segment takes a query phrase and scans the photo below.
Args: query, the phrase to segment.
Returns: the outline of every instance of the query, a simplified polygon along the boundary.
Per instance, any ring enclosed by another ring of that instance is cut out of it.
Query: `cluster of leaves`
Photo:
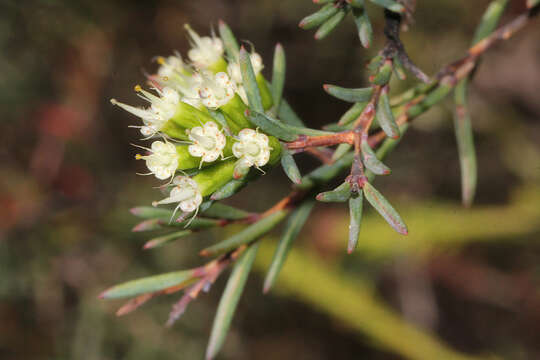
[[[460,111],[465,104],[466,83],[478,57],[496,41],[503,38],[504,29],[491,35],[508,0],[494,0],[477,31],[473,44],[490,36],[488,40],[471,49],[467,57],[447,67],[430,79],[410,61],[399,38],[401,14],[406,10],[402,3],[394,0],[370,0],[376,4],[385,7],[387,45],[368,63],[370,87],[352,89],[331,85],[324,85],[324,91],[337,98],[354,104],[337,122],[327,125],[324,130],[308,129],[282,97],[285,80],[285,53],[278,43],[274,56],[272,80],[269,84],[274,106],[265,112],[248,52],[239,46],[229,27],[220,21],[219,33],[229,56],[238,56],[249,106],[246,113],[250,121],[266,133],[281,140],[281,164],[285,172],[295,185],[292,193],[262,214],[242,210],[217,202],[231,196],[258,177],[258,173],[250,173],[230,181],[201,205],[199,214],[185,229],[186,221],[169,223],[174,210],[139,207],[132,209],[133,214],[144,219],[133,230],[140,231],[167,229],[168,233],[150,240],[144,245],[145,249],[162,246],[197,231],[237,223],[248,224],[245,228],[232,236],[202,250],[200,255],[216,257],[203,266],[130,281],[108,289],[100,296],[107,299],[133,297],[117,313],[121,315],[131,312],[155,296],[174,293],[183,290],[184,294],[171,311],[168,324],[172,324],[185,310],[187,305],[203,291],[207,291],[224,270],[232,264],[232,271],[217,310],[207,351],[207,358],[214,358],[224,341],[259,246],[258,240],[288,217],[283,233],[276,249],[264,283],[264,293],[272,289],[293,242],[309,217],[316,200],[323,202],[348,202],[350,211],[348,251],[353,252],[359,239],[364,197],[385,220],[400,234],[407,234],[407,227],[395,209],[372,184],[375,175],[388,175],[391,171],[381,160],[395,147],[406,130],[409,122],[436,104],[455,88],[456,104]],[[320,26],[315,38],[323,38],[338,25],[348,12],[352,12],[359,30],[361,43],[367,47],[371,42],[371,26],[361,0],[338,1],[321,1],[322,9],[306,18],[299,24],[304,28]],[[470,119],[467,112],[456,111],[456,132],[462,167],[464,202],[469,205],[474,194],[476,174]],[[310,149],[320,153],[319,147],[326,147],[338,144],[329,161],[302,177],[293,157],[295,153]],[[403,93],[390,99],[389,81],[394,74],[402,80],[406,69],[423,82]],[[351,172],[340,186],[330,191],[322,191],[327,183],[347,170]],[[529,4],[531,9],[539,3],[535,1]]]

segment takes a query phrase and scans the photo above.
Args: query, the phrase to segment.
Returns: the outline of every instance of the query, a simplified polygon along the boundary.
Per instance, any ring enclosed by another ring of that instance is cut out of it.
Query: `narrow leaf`
[[[239,191],[247,185],[247,179],[237,180],[233,179],[212,194],[210,198],[213,200],[222,200],[229,197],[233,195]]]
[[[322,24],[333,15],[338,12],[338,8],[333,4],[325,4],[321,9],[314,13],[304,18],[300,21],[299,26],[300,27],[307,30],[318,26]]]
[[[363,187],[363,191],[365,196],[368,201],[379,213],[387,222],[390,226],[400,234],[407,235],[408,233],[407,227],[397,212],[384,197],[381,193],[376,190],[369,182],[365,182]]]
[[[224,342],[230,326],[232,319],[245,285],[259,246],[259,244],[254,244],[247,249],[237,261],[229,278],[218,307],[212,328],[206,354],[206,359],[209,360],[214,358],[220,350]]]
[[[215,218],[230,220],[238,220],[247,218],[251,215],[249,212],[224,204],[219,202],[215,202],[206,210],[202,212],[203,215],[208,217]]]
[[[400,136],[399,132],[399,128],[395,121],[389,102],[388,95],[386,92],[383,92],[380,97],[376,113],[377,119],[379,124],[385,133],[387,135],[392,138],[397,138]]]
[[[378,175],[385,175],[390,174],[391,170],[384,164],[379,160],[374,152],[371,148],[366,140],[361,142],[362,158],[365,166],[375,174]]]
[[[357,245],[359,239],[362,214],[363,200],[362,191],[355,197],[351,197],[349,201],[350,222],[349,229],[349,233],[348,246],[347,250],[350,255],[353,252]]]
[[[344,113],[338,122],[339,125],[347,125],[351,123],[358,118],[364,109],[367,104],[367,102],[357,102],[348,110]]]
[[[244,47],[241,47],[239,54],[239,59],[240,69],[242,77],[244,87],[248,101],[250,107],[259,112],[263,112],[264,110],[261,97],[251,62],[249,54]]]
[[[356,9],[353,11],[354,19],[357,29],[359,38],[361,43],[364,48],[368,48],[371,46],[373,39],[373,31],[372,26],[367,13],[365,10],[358,10]]]
[[[507,6],[508,0],[495,0],[490,3],[488,7],[484,13],[481,21],[477,27],[475,33],[472,43],[474,45],[483,39],[491,34],[495,29],[506,6]]]
[[[184,283],[192,279],[196,275],[195,270],[186,270],[167,273],[143,278],[129,281],[115,286],[103,292],[99,297],[107,299],[119,298],[136,296],[145,293],[155,292]]]
[[[343,143],[345,144],[339,144],[334,152],[332,156],[332,161],[335,161],[339,159],[352,149],[352,145]]]
[[[373,78],[372,82],[375,84],[380,85],[384,85],[388,83],[390,79],[392,72],[393,68],[392,65],[392,61],[385,61],[385,62],[380,68],[378,72]]]
[[[301,175],[299,170],[293,157],[284,145],[282,145],[283,149],[281,159],[281,164],[285,173],[294,184],[300,184],[301,180]]]
[[[316,200],[323,202],[344,202],[348,200],[351,196],[351,186],[349,182],[346,181],[335,189],[331,191],[319,193],[316,197]]]
[[[298,137],[292,133],[286,125],[260,112],[252,111],[247,111],[246,114],[252,123],[259,127],[265,132],[278,138],[285,141],[293,141]]]
[[[139,223],[133,227],[132,232],[139,232],[155,230],[163,228],[162,227],[163,221],[159,219],[148,219]]]
[[[405,10],[404,6],[398,3],[397,1],[393,0],[370,0],[371,2],[375,4],[386,8],[389,10],[396,12],[404,12]]]
[[[341,8],[338,12],[321,25],[313,37],[317,40],[320,40],[324,38],[328,35],[339,25],[346,15],[347,11]]]
[[[464,96],[461,98],[458,104],[458,92],[466,93],[467,82],[465,81],[458,84],[456,90],[456,108],[454,116],[455,133],[457,142],[460,163],[461,177],[462,201],[465,206],[470,206],[473,201],[476,189],[477,181],[477,164],[473,133],[469,111]]]
[[[314,206],[314,201],[305,201],[291,214],[285,227],[281,238],[276,248],[271,264],[269,268],[264,282],[263,291],[266,294],[274,284],[283,265],[293,242],[296,238],[307,220]]]
[[[189,235],[192,234],[192,230],[182,230],[158,237],[152,239],[146,242],[142,248],[146,250],[155,248],[160,247],[171,242],[178,240],[178,239]]]
[[[328,84],[323,85],[323,87],[326,92],[332,96],[344,101],[351,102],[366,102],[370,100],[373,91],[372,88],[345,88]]]
[[[224,21],[220,20],[218,25],[219,33],[221,38],[228,57],[233,60],[237,60],[239,53],[239,46],[237,41],[235,37],[230,28]]]
[[[319,167],[314,170],[302,178],[302,183],[296,187],[305,190],[313,187],[319,184],[324,184],[337,175],[351,166],[353,158],[352,152],[349,152],[332,164],[326,164]]]
[[[278,117],[284,122],[290,125],[297,126],[304,126],[303,122],[300,118],[294,111],[285,99],[282,99],[282,100],[279,105],[278,112]]]
[[[153,219],[155,218],[169,220],[173,212],[168,209],[149,206],[141,206],[139,207],[135,207],[129,210],[135,216],[145,219]]]
[[[279,109],[283,91],[285,81],[286,67],[286,63],[285,54],[282,46],[279,42],[275,48],[273,62],[272,85],[272,97],[275,108]]]
[[[288,211],[280,210],[269,215],[261,219],[232,236],[212,246],[206,248],[201,251],[201,255],[208,256],[218,255],[239,247],[240,246],[251,242],[262,236],[271,230],[287,215]]]
[[[376,151],[376,155],[378,159],[383,159],[398,145],[400,141],[403,136],[399,138],[395,139],[390,138],[386,138]],[[368,169],[366,170],[366,176],[370,182],[375,178],[375,174]],[[403,134],[406,132],[409,126],[409,123],[405,123],[400,126],[400,133]]]

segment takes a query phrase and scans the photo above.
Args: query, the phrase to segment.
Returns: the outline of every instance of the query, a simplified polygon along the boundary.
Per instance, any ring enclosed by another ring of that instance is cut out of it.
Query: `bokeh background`
[[[112,97],[138,105],[133,86],[144,81],[143,72],[155,70],[154,56],[186,51],[188,44],[182,25],[187,22],[203,34],[221,18],[229,23],[239,39],[249,40],[270,65],[275,42],[282,42],[287,55],[286,97],[311,128],[336,120],[348,106],[324,94],[322,83],[359,87],[367,83],[363,65],[383,44],[381,10],[370,6],[377,40],[369,52],[360,48],[351,18],[326,40],[315,42],[311,32],[298,29],[298,20],[317,9],[309,0],[191,1],[0,0],[0,359],[202,359],[213,318],[226,277],[220,278],[210,293],[201,296],[173,328],[163,327],[171,306],[180,296],[159,297],[126,318],[113,315],[120,303],[99,301],[96,296],[106,287],[133,278],[201,265],[196,251],[224,236],[220,230],[184,239],[153,252],[140,249],[149,234],[129,232],[137,221],[127,210],[135,205],[147,205],[159,196],[154,179],[134,175],[145,166],[134,160],[139,134],[127,126],[138,121],[108,103]],[[376,180],[379,188],[388,196],[408,223],[411,235],[398,236],[374,213],[367,211],[358,251],[346,256],[347,210],[344,206],[318,206],[305,228],[277,284],[270,294],[262,296],[262,280],[275,243],[269,238],[262,246],[221,355],[221,359],[403,359],[409,347],[440,351],[439,359],[505,358],[510,359],[540,359],[540,23],[536,20],[523,32],[486,54],[471,86],[471,105],[478,149],[479,183],[476,203],[471,210],[460,207],[459,165],[453,132],[451,100],[444,102],[418,120],[388,161],[393,175]],[[402,36],[412,58],[429,74],[464,54],[488,0],[418,1],[416,23]],[[278,168],[228,202],[252,210],[263,210],[288,192],[290,184]],[[502,22],[522,11],[524,1],[512,0]],[[317,166],[313,158],[299,157],[303,171]],[[412,81],[392,84],[395,92],[406,88]]]

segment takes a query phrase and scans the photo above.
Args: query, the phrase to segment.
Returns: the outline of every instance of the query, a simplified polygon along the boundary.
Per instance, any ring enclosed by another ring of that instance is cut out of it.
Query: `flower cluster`
[[[137,154],[136,159],[145,160],[148,170],[160,180],[167,180],[172,189],[166,198],[153,203],[154,207],[161,204],[176,204],[176,208],[186,213],[197,211],[203,200],[232,180],[244,176],[252,166],[262,171],[262,167],[275,164],[280,157],[281,146],[275,137],[261,133],[246,115],[247,99],[238,58],[225,57],[223,40],[214,35],[201,37],[190,26],[186,25],[191,47],[185,60],[177,53],[167,57],[157,57],[158,68],[154,75],[148,75],[149,92],[138,85],[134,87],[137,95],[149,103],[147,107],[136,107],[112,99],[111,102],[141,119],[142,125],[131,126],[139,129],[145,140],[153,141],[150,147],[137,146],[145,150],[147,154]],[[262,76],[263,63],[261,56],[252,50],[250,58],[265,110],[272,106],[272,99],[265,80]]]

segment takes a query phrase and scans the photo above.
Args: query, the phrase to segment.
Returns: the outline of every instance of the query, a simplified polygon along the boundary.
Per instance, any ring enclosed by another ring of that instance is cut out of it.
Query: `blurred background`
[[[268,65],[264,73],[269,76],[274,45],[281,41],[287,54],[286,98],[311,128],[337,120],[349,105],[324,94],[322,83],[359,87],[367,84],[363,65],[383,44],[381,9],[369,7],[377,39],[369,52],[360,47],[351,18],[327,39],[316,43],[311,32],[296,27],[300,19],[318,8],[308,0],[190,1],[0,0],[0,359],[202,359],[215,311],[226,277],[220,278],[210,293],[201,296],[172,328],[163,327],[171,307],[180,294],[158,298],[128,316],[117,318],[114,314],[120,302],[103,302],[96,297],[104,288],[133,278],[192,267],[203,263],[196,252],[225,235],[219,230],[183,239],[152,252],[140,249],[150,234],[129,232],[138,221],[127,210],[160,197],[156,180],[136,175],[145,165],[133,159],[140,134],[127,126],[139,121],[109,104],[111,97],[133,104],[142,104],[133,91],[133,85],[144,82],[144,73],[156,70],[155,56],[187,51],[188,44],[182,25],[188,22],[202,34],[220,19],[228,22],[239,39],[250,40]],[[536,20],[524,31],[488,52],[474,78],[470,98],[479,162],[479,183],[475,205],[470,210],[460,206],[459,164],[453,130],[451,101],[444,102],[417,120],[388,161],[393,176],[377,179],[378,188],[392,201],[410,227],[409,237],[397,236],[371,209],[367,211],[357,252],[346,255],[348,211],[344,206],[319,205],[304,229],[272,293],[262,296],[262,279],[276,243],[270,238],[263,243],[222,352],[221,359],[398,359],[409,358],[454,359],[539,359],[540,349],[540,23]],[[417,1],[416,22],[402,38],[412,58],[429,75],[465,53],[477,23],[489,0]],[[289,191],[290,183],[278,168],[228,201],[250,210],[264,210]],[[524,1],[511,0],[503,23],[523,10]],[[311,157],[298,157],[304,172],[317,165]],[[396,93],[410,85],[411,81],[391,84]],[[411,356],[411,349],[438,356]]]

